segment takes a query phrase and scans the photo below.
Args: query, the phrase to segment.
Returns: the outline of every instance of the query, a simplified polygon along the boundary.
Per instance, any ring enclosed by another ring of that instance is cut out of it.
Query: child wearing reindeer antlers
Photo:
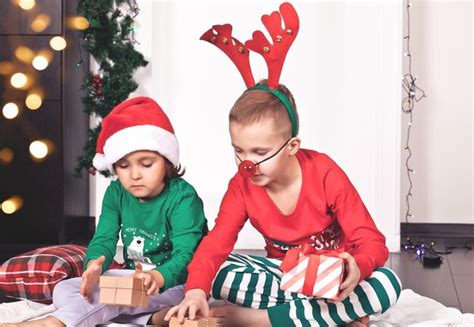
[[[229,130],[239,172],[231,179],[221,205],[214,229],[203,240],[189,265],[184,300],[167,313],[165,320],[169,320],[174,314],[181,323],[186,315],[192,320],[198,315],[223,317],[224,326],[289,326],[368,325],[369,315],[385,311],[396,302],[401,290],[400,282],[394,272],[383,266],[388,256],[384,235],[380,233],[356,190],[340,167],[325,154],[301,148],[298,133],[298,117],[293,96],[285,86],[278,81],[286,54],[298,32],[299,24],[298,15],[290,3],[280,5],[280,11],[261,18],[272,39],[271,44],[260,31],[255,32],[252,39],[243,44],[231,36],[231,25],[216,25],[201,37],[225,52],[238,68],[248,88],[233,105],[229,117]],[[331,251],[344,262],[345,272],[342,282],[337,284],[336,296],[330,300],[302,293],[302,286],[294,292],[282,289],[282,259],[295,251],[316,254]],[[267,258],[231,253],[239,232],[248,220],[261,233],[266,242]],[[255,85],[249,65],[249,50],[260,53],[268,64],[269,78]],[[208,299],[211,294],[213,298],[225,300],[226,305],[208,307]],[[281,27],[281,16],[285,27]]]

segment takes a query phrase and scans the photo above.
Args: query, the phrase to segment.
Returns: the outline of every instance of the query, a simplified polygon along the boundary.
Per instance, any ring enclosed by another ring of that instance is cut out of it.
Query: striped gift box
[[[336,298],[339,292],[339,287],[342,281],[344,264],[344,260],[338,257],[313,254],[306,255],[299,253],[297,260],[290,269],[282,269],[284,272],[282,277],[280,286],[282,290],[299,293],[320,298],[325,298],[332,299]]]

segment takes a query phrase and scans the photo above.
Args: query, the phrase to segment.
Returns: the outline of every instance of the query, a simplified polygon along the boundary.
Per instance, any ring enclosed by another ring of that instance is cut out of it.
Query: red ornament
[[[102,82],[100,77],[97,73],[96,75],[94,75],[92,79],[91,86],[96,90],[96,94],[99,96],[102,96],[102,90],[101,92]]]
[[[245,160],[241,162],[238,167],[238,170],[241,175],[246,178],[249,178],[255,175],[256,169],[256,163],[249,160]]]

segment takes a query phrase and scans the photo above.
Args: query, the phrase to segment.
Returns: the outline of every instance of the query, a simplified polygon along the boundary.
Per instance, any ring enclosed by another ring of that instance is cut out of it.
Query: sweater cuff
[[[360,271],[360,277],[359,282],[365,279],[371,275],[375,268],[373,265],[372,261],[367,255],[363,254],[355,254],[353,256]]]
[[[209,299],[212,281],[212,280],[208,278],[199,272],[195,272],[192,274],[190,273],[186,282],[185,287],[185,292],[184,292],[186,295],[186,292],[192,289],[199,289],[203,290]],[[199,276],[200,278],[198,279],[193,276]]]
[[[105,258],[105,260],[102,266],[102,274],[107,270],[108,270],[111,264],[112,264],[112,260],[108,259],[106,255]],[[83,263],[83,270],[84,272],[87,268],[88,261],[95,260],[101,256],[94,256],[88,257],[86,254],[86,256]]]
[[[169,288],[173,286],[174,286],[173,283],[172,279],[173,279],[171,272],[168,269],[164,268],[158,268],[160,267],[156,268],[155,269],[160,272],[163,277],[164,281],[164,285],[160,288],[159,293],[163,293],[165,291]]]

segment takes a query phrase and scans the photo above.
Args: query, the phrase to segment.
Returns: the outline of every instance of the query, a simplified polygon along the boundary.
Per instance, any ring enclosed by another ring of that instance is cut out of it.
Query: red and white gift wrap
[[[321,298],[333,299],[337,297],[339,293],[339,288],[342,281],[344,270],[344,260],[336,256],[344,250],[324,251],[317,255],[315,249],[307,243],[301,247],[290,249],[281,263],[280,268],[283,272],[280,287],[283,290]]]

